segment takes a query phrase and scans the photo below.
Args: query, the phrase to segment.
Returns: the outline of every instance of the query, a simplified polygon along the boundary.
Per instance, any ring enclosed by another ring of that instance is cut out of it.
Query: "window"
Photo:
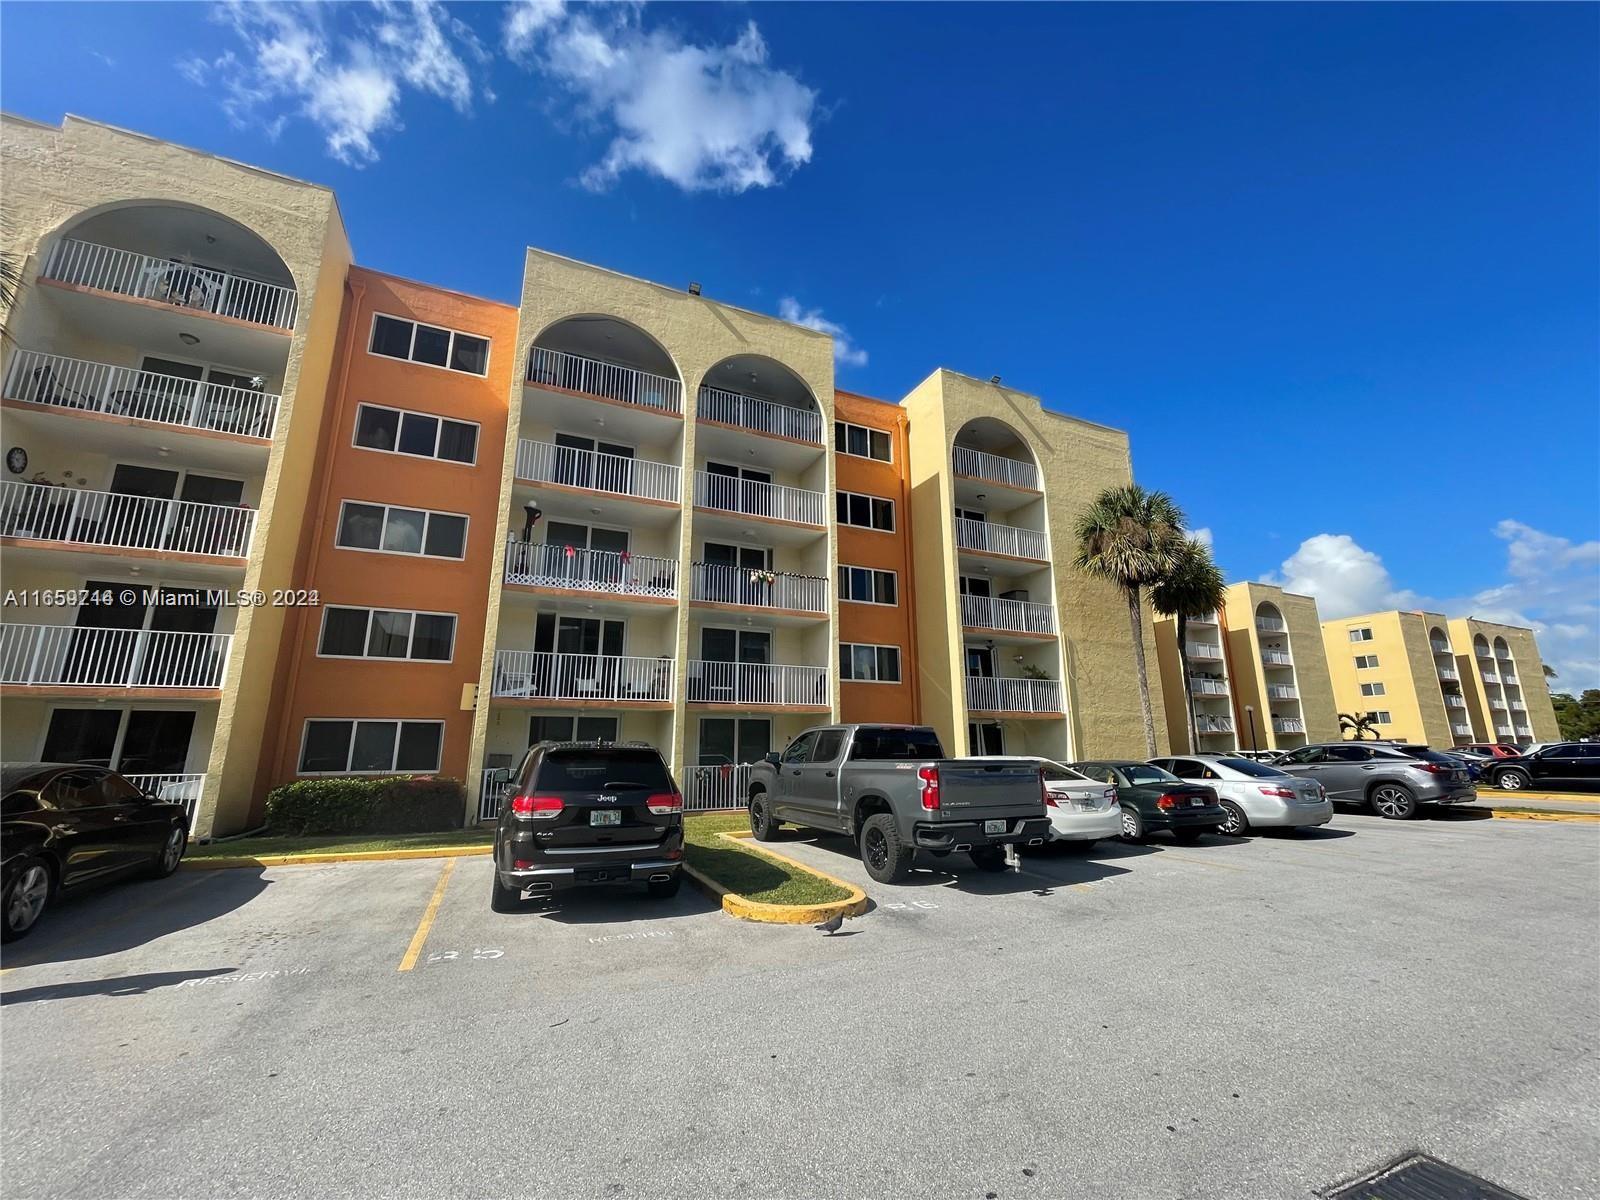
[[[372,354],[416,362],[478,376],[486,375],[490,340],[482,337],[384,315],[376,314],[369,348]]]
[[[1376,669],[1379,665],[1379,657],[1376,655],[1362,655],[1355,657],[1355,667],[1358,669]]]
[[[457,617],[449,614],[326,606],[318,652],[319,656],[450,662]]]
[[[790,743],[784,752],[781,761],[788,763],[807,761],[810,756],[811,749],[818,735],[814,730],[803,734]]]
[[[306,722],[299,768],[299,774],[331,774],[415,772],[430,773],[439,770],[444,726],[443,721],[313,719]]]
[[[1371,714],[1372,722],[1375,724],[1387,725],[1392,723],[1391,713],[1387,711],[1376,711]]]
[[[458,559],[464,558],[468,517],[461,515],[354,501],[343,501],[341,508],[336,544],[341,548]]]
[[[809,761],[823,763],[832,762],[839,756],[845,736],[845,731],[834,729],[820,731],[813,745]]]
[[[915,761],[925,759],[943,759],[944,753],[936,733],[930,728],[911,726],[877,726],[858,730],[853,741],[850,757],[852,761]]]
[[[1372,760],[1374,756],[1373,751],[1369,747],[1347,745],[1325,747],[1321,752],[1321,761],[1338,762],[1364,762]],[[1320,761],[1314,757],[1308,761]]]
[[[838,598],[843,600],[884,605],[897,605],[897,574],[892,571],[841,565],[838,569]]]
[[[368,449],[471,464],[475,463],[479,427],[474,423],[363,403],[358,406],[354,442],[356,446]]]
[[[864,682],[893,682],[901,682],[900,647],[845,643],[839,643],[841,680]]]
[[[893,501],[849,492],[839,491],[837,495],[837,521],[841,524],[892,532],[895,527]]]
[[[1349,640],[1354,643],[1357,642],[1364,642],[1373,640],[1373,630],[1369,627],[1349,629]]]
[[[1361,694],[1364,696],[1381,696],[1386,694],[1385,686],[1382,682],[1361,683]]]
[[[887,431],[869,428],[840,421],[835,421],[835,448],[837,452],[859,457],[870,458],[886,462],[892,461],[891,437]]]

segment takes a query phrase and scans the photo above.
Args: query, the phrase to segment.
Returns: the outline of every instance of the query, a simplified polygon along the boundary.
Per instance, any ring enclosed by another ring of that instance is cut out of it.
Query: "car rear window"
[[[1258,778],[1283,777],[1287,772],[1251,760],[1239,758],[1225,758],[1217,760],[1217,765],[1222,766],[1248,776]]]
[[[1404,753],[1413,758],[1436,763],[1442,763],[1454,765],[1456,761],[1453,756],[1428,748],[1419,748],[1415,749],[1409,749]]]
[[[1132,785],[1181,782],[1178,777],[1163,769],[1147,765],[1134,764],[1118,768]]]
[[[649,748],[620,748],[553,750],[547,753],[537,771],[536,790],[543,792],[626,789],[637,789],[663,793],[675,790],[659,753]]]
[[[944,758],[943,750],[936,733],[928,728],[906,727],[902,728],[876,728],[860,729],[856,733],[850,756],[852,760],[891,761],[916,761]]]

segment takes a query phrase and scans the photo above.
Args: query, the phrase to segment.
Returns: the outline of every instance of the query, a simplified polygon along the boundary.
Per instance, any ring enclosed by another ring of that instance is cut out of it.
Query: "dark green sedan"
[[[1122,807],[1122,840],[1139,843],[1154,831],[1169,830],[1178,842],[1188,845],[1207,833],[1217,833],[1226,822],[1227,816],[1214,791],[1206,786],[1187,782],[1160,768],[1137,761],[1102,760],[1068,763],[1070,768],[1092,779],[1114,785]]]

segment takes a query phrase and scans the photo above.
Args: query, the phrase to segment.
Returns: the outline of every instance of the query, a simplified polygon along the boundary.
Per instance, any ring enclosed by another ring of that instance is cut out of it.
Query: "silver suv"
[[[1294,776],[1319,782],[1334,803],[1366,805],[1388,820],[1414,818],[1423,804],[1457,804],[1475,801],[1476,791],[1464,766],[1415,758],[1389,745],[1353,742],[1312,744],[1288,752],[1271,765]]]

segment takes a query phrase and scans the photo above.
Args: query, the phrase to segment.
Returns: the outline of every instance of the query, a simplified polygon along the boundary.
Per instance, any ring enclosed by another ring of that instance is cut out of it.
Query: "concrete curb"
[[[398,861],[421,859],[438,859],[492,854],[492,844],[389,850],[245,856],[186,858],[182,865],[186,869],[227,869],[232,868],[332,864],[346,862]]]
[[[1570,812],[1551,810],[1515,810],[1492,808],[1490,810],[1495,818],[1590,823],[1600,823],[1600,813]]]
[[[723,911],[730,916],[754,922],[788,924],[818,924],[836,915],[861,916],[869,907],[868,897],[859,887],[763,846],[750,848],[756,853],[768,856],[796,869],[831,883],[849,893],[844,899],[816,905],[784,905],[755,901],[731,891],[686,863],[683,870],[691,880],[714,898],[720,899]],[[741,843],[754,839],[750,832],[723,832],[717,836]]]

